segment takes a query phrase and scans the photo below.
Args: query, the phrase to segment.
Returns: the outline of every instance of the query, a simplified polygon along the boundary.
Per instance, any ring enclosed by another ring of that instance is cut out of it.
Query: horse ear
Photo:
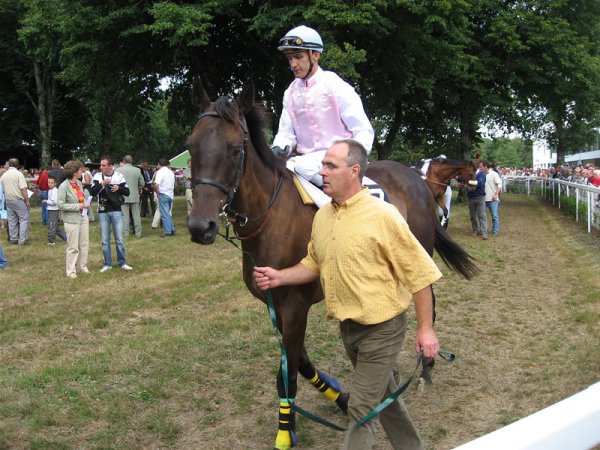
[[[206,110],[210,104],[210,99],[204,88],[200,77],[195,77],[193,82],[192,97],[192,104],[198,108],[202,112]]]
[[[248,80],[244,85],[242,91],[237,99],[237,103],[241,111],[242,112],[246,112],[251,110],[253,106],[255,97],[255,88],[254,84],[252,80]]]

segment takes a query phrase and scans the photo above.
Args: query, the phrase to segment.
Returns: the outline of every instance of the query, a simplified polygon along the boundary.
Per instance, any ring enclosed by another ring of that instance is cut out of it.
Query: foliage
[[[477,152],[480,153],[482,159],[486,159],[492,163],[497,163],[501,166],[506,167],[515,167],[519,168],[528,167],[532,167],[532,143],[519,138],[513,139],[504,137],[500,137],[492,140],[488,139],[484,139],[482,143],[477,146],[471,156],[473,158]]]
[[[504,2],[497,0],[416,2],[408,0],[274,2],[263,0],[240,2],[229,0],[198,1],[153,0],[144,2],[77,0],[0,0],[1,36],[0,101],[3,107],[0,118],[1,144],[14,147],[23,142],[40,147],[49,133],[53,153],[72,153],[96,158],[100,153],[139,152],[147,158],[180,146],[194,121],[194,112],[189,105],[189,87],[194,76],[201,75],[211,97],[233,93],[248,79],[254,80],[260,98],[278,118],[283,94],[292,77],[276,46],[277,39],[293,26],[304,23],[319,29],[325,41],[322,66],[336,71],[356,87],[376,128],[375,157],[409,160],[415,155],[431,156],[441,153],[466,159],[480,141],[479,124],[484,122],[531,137],[546,133],[561,155],[583,146],[597,122],[600,102],[600,59],[597,50],[600,38],[600,4],[595,0]],[[32,119],[42,103],[54,113],[47,125]],[[165,94],[159,88],[160,80],[167,78],[171,85]],[[169,121],[156,120],[163,113],[166,101]],[[34,77],[36,64],[45,77]]]

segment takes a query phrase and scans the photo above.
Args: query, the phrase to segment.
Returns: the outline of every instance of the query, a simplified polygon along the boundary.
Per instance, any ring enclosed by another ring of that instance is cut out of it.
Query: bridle
[[[237,223],[240,227],[244,227],[250,220],[257,220],[263,217],[265,218],[257,230],[247,236],[236,236],[239,240],[250,239],[257,236],[262,230],[266,224],[272,207],[281,189],[283,182],[283,177],[278,176],[275,172],[275,187],[271,198],[266,210],[258,216],[251,219],[244,213],[240,213],[232,209],[230,205],[232,204],[240,184],[242,176],[246,168],[247,150],[249,135],[247,124],[244,116],[240,114],[239,124],[243,132],[243,138],[241,143],[236,145],[240,151],[239,163],[231,184],[228,188],[218,181],[211,178],[201,177],[192,180],[192,194],[198,185],[210,185],[217,188],[227,196],[227,200],[223,204],[219,216],[231,223]],[[198,121],[206,117],[214,117],[224,119],[215,111],[202,112],[198,117]]]

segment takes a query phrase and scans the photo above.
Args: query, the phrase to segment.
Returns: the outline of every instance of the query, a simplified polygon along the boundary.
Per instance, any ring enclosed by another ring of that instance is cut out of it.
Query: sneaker
[[[133,268],[127,264],[125,264],[119,267],[120,269],[128,271],[133,270]]]
[[[77,277],[78,276],[74,273],[71,274],[67,276],[71,279],[76,279]]]
[[[53,246],[55,246],[55,242],[48,242],[48,245]]]
[[[488,238],[488,236],[487,235],[483,235],[482,238],[483,240],[487,240]]]
[[[86,267],[83,268],[79,270],[80,273],[89,274],[90,272],[88,268]]]
[[[100,269],[100,273],[103,273],[107,271],[112,269],[112,267],[110,266],[104,266]]]

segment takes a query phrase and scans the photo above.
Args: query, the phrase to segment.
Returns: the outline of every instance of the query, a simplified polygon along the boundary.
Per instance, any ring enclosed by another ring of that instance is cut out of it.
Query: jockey
[[[351,86],[334,73],[322,70],[319,66],[319,59],[324,49],[321,37],[314,29],[302,25],[290,30],[279,42],[278,50],[284,53],[296,78],[285,92],[278,132],[274,139],[272,147],[275,153],[289,156],[294,146],[296,154],[288,161],[288,168],[292,168],[300,177],[313,183],[318,186],[322,186],[322,178],[319,174],[322,160],[327,150],[336,140],[351,138],[361,143],[370,153],[374,137],[374,131],[366,115],[360,98]]]

